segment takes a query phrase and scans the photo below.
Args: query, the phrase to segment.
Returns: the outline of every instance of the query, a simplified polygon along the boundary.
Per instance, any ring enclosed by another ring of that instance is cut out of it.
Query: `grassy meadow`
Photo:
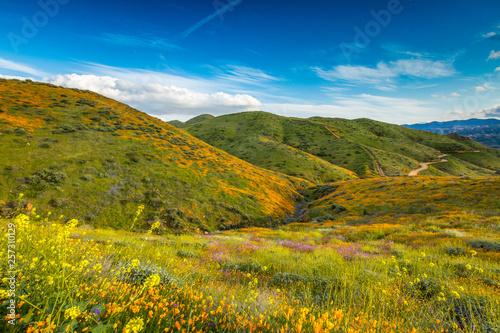
[[[308,223],[298,222],[272,229],[255,227],[221,232],[177,235],[160,232],[155,224],[145,233],[98,229],[56,216],[38,216],[35,208],[2,222],[3,234],[0,249],[7,249],[7,229],[15,225],[17,241],[17,323],[14,327],[3,320],[0,328],[10,332],[402,332],[497,332],[500,327],[500,221],[497,202],[486,198],[462,210],[444,202],[424,214],[418,210],[395,214],[388,205],[371,206],[372,213],[366,213],[358,207],[364,181],[352,181],[350,205],[341,201],[346,209],[327,220],[310,217]],[[444,192],[447,186],[437,187],[440,177],[417,177],[410,180]],[[311,193],[326,200],[335,193],[330,187],[310,188]],[[498,191],[499,180],[469,180],[471,186],[490,184],[492,191]],[[401,183],[389,201],[393,206],[399,194],[403,204],[411,204],[411,200],[401,194]],[[8,301],[6,273],[2,273],[2,302]],[[140,222],[144,207],[139,206],[131,225]],[[417,190],[413,188],[415,205],[419,204]],[[310,205],[325,205],[321,200],[315,199]],[[3,262],[2,272],[9,271]]]

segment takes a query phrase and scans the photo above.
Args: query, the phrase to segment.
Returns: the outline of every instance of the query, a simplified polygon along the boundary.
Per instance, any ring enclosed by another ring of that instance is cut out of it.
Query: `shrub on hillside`
[[[500,252],[500,243],[494,240],[482,239],[471,239],[467,241],[468,245],[476,249],[483,249],[489,251]]]
[[[444,249],[447,254],[453,256],[465,255],[466,253],[466,252],[462,247],[458,246],[449,246]]]
[[[192,251],[178,250],[176,254],[178,257],[183,258],[201,258],[201,256],[199,254]]]
[[[68,199],[58,197],[51,200],[50,203],[53,207],[60,207],[66,205],[68,203]]]
[[[407,284],[406,289],[412,296],[421,299],[429,299],[433,297],[442,292],[442,285],[438,279],[429,277],[430,278],[425,278],[419,279],[419,281],[413,284]]]
[[[67,125],[64,125],[60,126],[53,130],[52,134],[58,134],[71,133],[76,132],[76,130],[73,126],[69,125],[65,124]]]
[[[157,266],[143,264],[133,265],[130,264],[125,267],[126,269],[121,274],[119,278],[123,281],[129,283],[140,285],[144,284],[147,278],[153,275],[157,274],[160,278],[160,284],[174,283],[175,281],[172,274],[169,273],[163,269],[159,269]]]
[[[333,213],[339,213],[343,212],[347,210],[344,206],[343,206],[335,203],[331,205],[331,209],[333,210]]]
[[[14,133],[18,135],[24,135],[28,134],[28,131],[22,128],[16,128],[15,130],[14,128]]]

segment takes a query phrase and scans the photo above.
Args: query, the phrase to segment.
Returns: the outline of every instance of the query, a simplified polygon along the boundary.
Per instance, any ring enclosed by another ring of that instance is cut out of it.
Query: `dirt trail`
[[[372,158],[375,164],[376,169],[380,176],[385,177],[387,177],[384,172],[382,168],[380,166],[376,158],[371,152],[370,150],[365,147],[361,146]]]
[[[417,169],[413,170],[409,173],[409,176],[417,176],[420,172],[425,170],[428,169],[429,165],[432,164],[445,162],[449,161],[443,158],[448,155],[444,154],[444,155],[440,155],[437,157],[441,160],[439,161],[424,163],[420,163],[419,166],[421,166]]]
[[[337,138],[340,139],[342,138],[335,133],[327,126],[325,124],[325,128],[332,134]]]

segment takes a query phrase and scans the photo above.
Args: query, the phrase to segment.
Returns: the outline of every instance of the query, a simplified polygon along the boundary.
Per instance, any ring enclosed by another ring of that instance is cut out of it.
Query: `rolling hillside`
[[[397,176],[408,175],[409,171],[416,168],[420,162],[433,161],[442,153],[453,154],[453,162],[434,164],[423,174],[456,176],[463,174],[470,176],[493,176],[499,171],[500,151],[486,147],[467,138],[456,135],[440,135],[367,119],[348,120],[339,118],[327,118],[315,117],[307,119],[289,118],[259,111],[233,114],[216,117],[204,115],[183,123],[177,122],[176,125],[184,129],[194,136],[216,147],[258,166],[271,170],[308,179],[317,183],[351,179],[356,176],[361,177]]]
[[[237,223],[270,223],[271,217],[282,217],[293,213],[298,188],[311,185],[307,181],[258,168],[211,146],[168,124],[125,105],[92,92],[69,89],[28,81],[0,80],[0,210],[3,216],[10,216],[18,209],[37,207],[37,213],[63,215],[62,219],[77,218],[90,225],[125,229],[147,227],[157,221],[165,228],[181,231],[199,229],[206,231],[216,228],[228,228]],[[140,205],[146,206],[138,221],[133,220]]]

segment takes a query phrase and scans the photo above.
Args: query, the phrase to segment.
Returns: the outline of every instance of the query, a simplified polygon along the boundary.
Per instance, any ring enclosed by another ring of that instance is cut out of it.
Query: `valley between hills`
[[[15,281],[15,319],[0,320],[0,330],[7,332],[472,332],[498,332],[500,324],[500,152],[458,134],[438,134],[371,120],[314,117],[306,119],[284,117],[261,111],[237,113],[220,116],[202,115],[185,122],[165,122],[97,93],[36,82],[0,79],[0,176],[1,254],[14,260],[1,262],[0,304],[4,312],[9,314],[10,281]]]

